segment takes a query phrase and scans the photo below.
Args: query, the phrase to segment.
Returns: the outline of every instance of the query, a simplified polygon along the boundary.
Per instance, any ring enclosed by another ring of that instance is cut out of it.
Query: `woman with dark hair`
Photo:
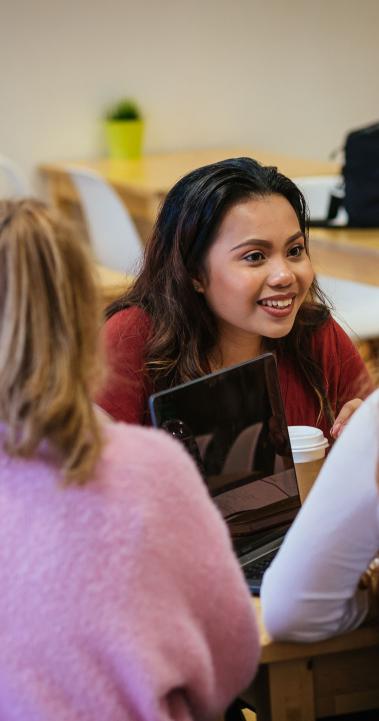
[[[249,158],[234,158],[194,170],[180,180],[167,195],[147,247],[143,267],[131,288],[108,308],[105,338],[111,371],[98,403],[115,418],[140,423],[149,423],[147,400],[150,393],[252,358],[265,351],[276,351],[281,387],[288,424],[303,424],[321,427],[326,435],[336,437],[347,420],[372,388],[366,369],[353,343],[333,319],[315,278],[309,255],[307,209],[303,195],[293,182],[272,167],[266,167]]]

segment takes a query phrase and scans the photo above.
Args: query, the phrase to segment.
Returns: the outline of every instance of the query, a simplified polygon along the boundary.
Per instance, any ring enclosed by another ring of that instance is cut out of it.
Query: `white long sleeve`
[[[306,502],[287,535],[281,549],[265,575],[261,591],[261,600],[265,625],[270,635],[276,640],[315,641],[357,627],[367,614],[367,592],[356,590],[359,578],[379,549],[379,488],[377,484],[379,435],[379,390],[371,395],[354,415],[330,454]]]

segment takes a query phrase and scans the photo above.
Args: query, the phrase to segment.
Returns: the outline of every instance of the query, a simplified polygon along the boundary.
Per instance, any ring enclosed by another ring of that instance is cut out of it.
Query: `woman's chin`
[[[294,319],[286,323],[281,324],[276,327],[272,328],[268,328],[264,334],[263,333],[264,337],[269,338],[273,340],[280,339],[285,337],[289,334],[292,329],[294,324]]]

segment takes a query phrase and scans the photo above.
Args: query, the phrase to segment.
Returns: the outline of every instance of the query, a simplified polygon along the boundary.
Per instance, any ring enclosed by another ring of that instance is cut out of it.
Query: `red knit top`
[[[109,368],[105,385],[97,400],[98,404],[115,419],[138,424],[149,424],[148,399],[152,389],[144,370],[144,359],[145,347],[150,328],[149,316],[139,307],[130,307],[115,314],[107,321],[104,327],[105,345]],[[352,341],[334,319],[329,318],[324,325],[315,331],[313,339],[313,353],[323,370],[325,384],[333,412],[337,415],[344,404],[355,397],[364,398],[374,389],[364,363]],[[279,359],[278,366],[280,384],[288,425],[307,425],[320,427],[330,440],[329,425],[324,415],[319,418],[319,402],[314,392],[294,368],[290,359]]]

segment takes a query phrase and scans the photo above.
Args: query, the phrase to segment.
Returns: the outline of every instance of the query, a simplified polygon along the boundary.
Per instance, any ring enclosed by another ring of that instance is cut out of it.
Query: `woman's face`
[[[203,293],[208,304],[218,320],[221,342],[225,337],[230,341],[243,338],[246,344],[246,336],[250,336],[260,343],[262,336],[275,339],[286,336],[292,328],[298,311],[306,296],[314,276],[310,260],[305,250],[305,242],[295,211],[287,200],[281,195],[274,194],[258,199],[253,199],[237,204],[228,211],[205,258],[205,275],[195,287]]]

